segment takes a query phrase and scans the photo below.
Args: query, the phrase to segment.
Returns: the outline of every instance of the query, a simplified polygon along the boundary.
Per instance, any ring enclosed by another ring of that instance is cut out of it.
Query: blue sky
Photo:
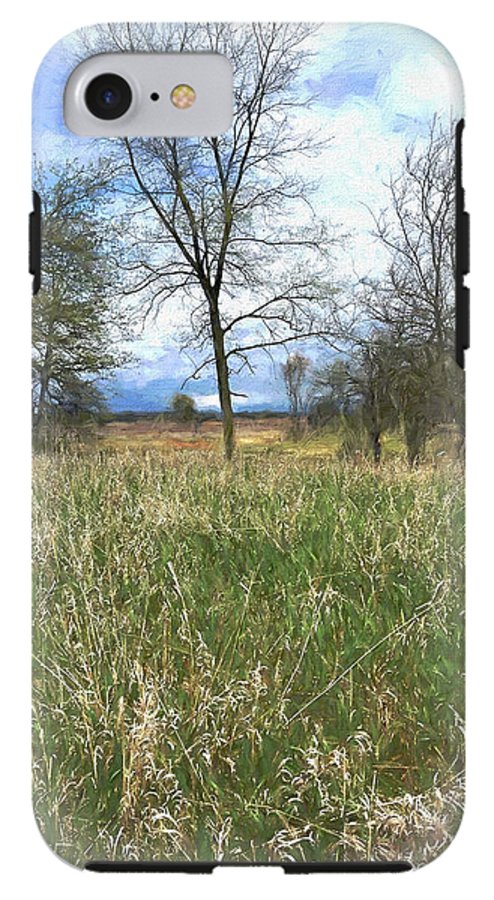
[[[463,113],[463,91],[456,66],[444,47],[424,33],[403,26],[373,25],[324,25],[309,42],[312,55],[301,75],[299,90],[317,95],[317,100],[302,124],[334,137],[328,149],[317,158],[302,161],[308,175],[320,180],[316,201],[317,213],[334,225],[341,225],[348,237],[337,262],[342,279],[351,281],[358,274],[378,273],[385,260],[371,237],[368,208],[381,209],[387,199],[382,183],[403,156],[406,145],[424,136],[429,119],[435,114],[458,119]],[[136,335],[138,339],[132,348],[138,362],[117,374],[108,390],[109,406],[116,410],[158,410],[163,408],[191,371],[190,357],[180,353],[175,335],[187,322],[187,306],[180,297]],[[64,84],[78,60],[73,57],[74,40],[70,38],[57,44],[44,60],[33,92],[33,126],[35,154],[43,161],[94,153],[94,142],[70,134],[63,123],[62,102]],[[286,408],[280,366],[287,353],[280,349],[270,360],[264,353],[254,357],[255,374],[242,374],[235,379],[235,390],[249,396],[236,400],[236,409]],[[219,408],[213,372],[199,381],[189,382],[187,389],[201,409]],[[325,350],[314,345],[305,348],[318,366],[324,359]]]

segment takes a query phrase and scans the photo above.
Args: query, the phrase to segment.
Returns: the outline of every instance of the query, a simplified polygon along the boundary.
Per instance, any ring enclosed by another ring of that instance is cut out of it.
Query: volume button
[[[33,277],[32,291],[34,296],[39,291],[41,276],[41,204],[39,194],[33,190],[33,210],[29,215],[29,272]]]
[[[470,293],[469,289],[463,285],[461,295],[462,302],[461,311],[461,338],[463,350],[467,350],[470,346]]]
[[[461,252],[462,262],[461,271],[464,276],[470,272],[470,218],[469,213],[464,210],[462,214],[462,236],[461,234],[462,244]]]

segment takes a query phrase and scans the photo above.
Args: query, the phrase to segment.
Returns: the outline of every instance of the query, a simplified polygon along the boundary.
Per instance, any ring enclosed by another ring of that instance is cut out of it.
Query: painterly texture
[[[34,618],[35,688],[35,808],[45,837],[63,855],[80,865],[87,859],[376,860],[409,859],[418,864],[442,848],[456,829],[461,812],[463,763],[460,747],[462,712],[462,490],[456,466],[410,472],[398,461],[381,473],[320,459],[256,454],[228,471],[212,454],[108,452],[36,463],[36,604]]]

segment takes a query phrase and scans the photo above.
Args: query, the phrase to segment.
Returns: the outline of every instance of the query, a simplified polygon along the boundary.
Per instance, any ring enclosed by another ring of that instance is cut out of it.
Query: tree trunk
[[[51,354],[47,347],[40,373],[40,386],[36,411],[33,417],[33,429],[35,434],[38,435],[46,423],[47,413],[46,405],[47,401],[49,380],[50,376]]]
[[[380,465],[381,459],[382,447],[380,437],[380,431],[375,431],[372,436],[373,459],[376,466]]]
[[[39,426],[43,417],[45,406],[47,390],[47,385],[48,379],[43,367],[40,380],[40,389],[38,399],[38,404],[35,416],[34,417],[34,423],[36,429]]]
[[[231,397],[228,366],[225,351],[224,336],[220,321],[217,303],[215,299],[210,300],[210,314],[214,348],[219,397],[223,420],[223,435],[225,456],[227,460],[231,460],[235,450],[234,420]]]
[[[370,428],[370,440],[371,444],[373,461],[376,466],[380,465],[382,448],[381,441],[381,422],[379,412],[378,402],[374,391],[371,387],[370,394],[370,407],[371,411]]]
[[[418,466],[424,452],[427,435],[425,425],[421,420],[415,418],[405,419],[405,437],[407,448],[407,452],[408,462],[411,468]]]

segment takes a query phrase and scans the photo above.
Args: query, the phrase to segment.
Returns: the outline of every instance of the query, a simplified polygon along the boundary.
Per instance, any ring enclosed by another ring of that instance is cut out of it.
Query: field
[[[99,446],[116,450],[131,449],[168,451],[173,450],[198,450],[222,452],[222,425],[219,419],[205,419],[196,430],[191,424],[162,420],[157,416],[152,418],[137,418],[133,421],[115,420],[100,426],[97,433]],[[270,451],[283,454],[296,454],[298,458],[308,456],[325,457],[338,455],[342,439],[334,429],[318,431],[305,430],[296,442],[290,436],[290,420],[288,416],[274,415],[256,417],[244,415],[235,420],[237,443],[243,453]],[[404,453],[402,438],[395,434],[385,434],[382,438],[384,455],[389,457]],[[444,441],[439,444],[442,451]],[[431,460],[435,454],[430,453]]]
[[[221,452],[222,440],[222,422],[214,418],[203,420],[196,429],[189,423],[182,423],[171,420],[161,420],[160,416],[150,419],[138,418],[134,421],[114,420],[100,427],[98,436],[103,446],[118,449],[123,447],[128,448],[172,450],[180,449],[195,450],[215,450]],[[236,418],[237,442],[243,450],[274,448],[285,451],[293,446],[287,441],[290,421],[288,417],[278,416],[268,416],[257,418],[246,416]],[[326,449],[331,449],[335,444],[325,440]]]
[[[264,429],[246,425],[237,459],[227,467],[218,451],[215,424],[199,431],[142,429],[114,422],[104,427],[99,444],[79,452],[35,457],[34,501],[35,583],[34,634],[34,804],[41,831],[58,853],[78,866],[91,859],[361,860],[406,859],[417,865],[437,854],[451,840],[461,817],[463,761],[461,757],[463,636],[463,480],[457,465],[448,458],[410,472],[397,451],[379,468],[341,462],[331,441],[293,447],[269,421]]]

